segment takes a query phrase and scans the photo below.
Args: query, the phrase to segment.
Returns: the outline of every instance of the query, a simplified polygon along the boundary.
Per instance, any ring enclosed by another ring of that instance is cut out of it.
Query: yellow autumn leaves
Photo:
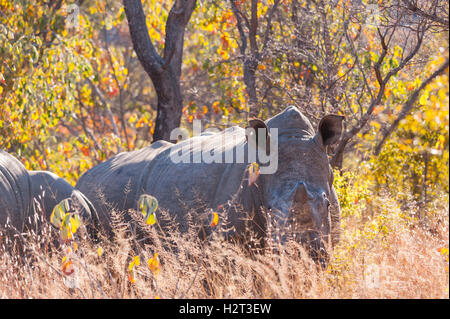
[[[128,278],[131,283],[135,283],[136,278],[135,273],[135,267],[140,265],[140,260],[139,256],[134,256],[132,260],[129,264],[128,269]]]
[[[158,202],[156,198],[150,195],[144,194],[142,195],[141,195],[138,201],[138,209],[140,210],[144,217],[146,224],[153,225],[156,221],[156,211],[158,207]]]
[[[75,271],[72,261],[66,256],[64,256],[62,260],[62,265],[61,269],[64,274],[68,276],[72,275]]]
[[[158,255],[156,252],[153,257],[149,259],[147,263],[149,268],[155,277],[156,278],[159,273],[159,269],[160,265]]]
[[[210,227],[214,227],[217,226],[219,219],[218,213],[216,212],[212,212],[211,220],[210,225]]]
[[[446,268],[445,267],[446,272],[449,272],[449,268],[448,264],[449,260],[449,248],[445,247],[443,247],[439,249],[438,252],[445,258],[447,263]]]
[[[138,202],[138,209],[142,214],[144,218],[146,224],[151,225],[156,224],[156,211],[158,207],[158,202],[156,198],[148,194],[144,194],[139,197]],[[132,260],[128,266],[128,278],[131,283],[135,283],[136,279],[136,267],[140,265],[140,260],[139,256],[134,256]],[[156,252],[154,256],[147,261],[148,266],[152,273],[155,279],[159,273],[160,265],[158,255]]]
[[[131,262],[129,263],[128,268],[128,278],[131,283],[135,283],[136,281],[136,268],[141,265],[140,264],[140,257],[138,256],[134,256]],[[154,256],[149,259],[148,258],[147,264],[154,277],[157,278],[158,275],[160,270],[160,264],[158,256],[157,252],[156,254],[155,252]]]
[[[60,236],[63,241],[71,240],[81,224],[81,221],[78,215],[75,211],[71,212],[71,209],[69,199],[65,199],[55,206],[50,217],[50,221],[54,226],[58,228],[60,232]]]
[[[81,225],[81,220],[77,212],[71,205],[70,198],[63,200],[55,206],[50,217],[50,221],[52,225],[59,229],[60,238],[63,245],[65,244],[69,245],[66,252],[67,254],[62,258],[61,263],[61,270],[65,276],[70,276],[75,273],[75,269],[72,260],[70,260],[69,255],[74,251],[78,250],[78,244],[75,242],[73,242],[73,248],[70,246],[75,234]]]
[[[255,183],[259,176],[259,167],[258,163],[254,162],[253,163],[249,165],[248,170],[249,175],[248,180],[248,185],[251,186]]]

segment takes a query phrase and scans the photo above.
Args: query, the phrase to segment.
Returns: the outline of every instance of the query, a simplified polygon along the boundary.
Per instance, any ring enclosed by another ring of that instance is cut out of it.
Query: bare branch
[[[448,30],[449,21],[448,16],[448,1],[442,1],[442,2],[441,6],[445,9],[447,9],[446,13],[447,17],[442,17],[438,16],[436,12],[432,13],[424,11],[424,10],[417,5],[417,2],[413,4],[413,1],[407,0],[402,0],[403,2],[410,11],[426,19],[434,22],[440,24],[438,25],[444,29],[444,30]],[[434,2],[431,6],[431,7],[436,8],[439,6],[437,5],[439,4],[435,3],[440,1],[434,1]]]
[[[404,59],[400,62],[398,66],[389,71],[384,78],[382,78],[381,71],[381,65],[388,52],[388,47],[385,40],[387,33],[382,34],[380,30],[377,30],[380,37],[380,44],[382,48],[382,52],[377,62],[374,66],[374,70],[376,74],[377,80],[379,87],[376,97],[373,96],[370,90],[369,91],[371,98],[371,103],[359,121],[349,130],[344,133],[332,159],[330,162],[333,167],[342,167],[342,163],[344,150],[348,142],[364,127],[371,117],[374,110],[377,105],[380,105],[385,93],[386,86],[392,77],[398,74],[412,59],[416,55],[420,48],[426,31],[426,24],[423,24],[421,28],[415,30],[417,38],[415,46]],[[361,72],[367,88],[370,89],[362,69],[359,65],[359,62],[352,43],[347,31],[347,27],[345,27],[346,36],[349,42],[356,61],[357,65]],[[391,28],[396,28],[398,24],[394,24]]]
[[[243,56],[245,55],[247,44],[247,38],[242,25],[242,16],[243,16],[241,12],[238,8],[236,4],[236,0],[231,0],[231,7],[234,15],[235,15],[237,23],[237,26],[241,40],[241,42],[239,45],[240,51]]]
[[[169,64],[175,74],[175,77],[179,80],[181,74],[181,70],[183,51],[184,37],[185,29],[196,6],[196,0],[176,0],[176,1],[169,13],[166,25],[166,32],[164,52],[164,62],[161,67],[165,69]]]
[[[125,11],[127,18],[134,49],[144,69],[151,79],[158,98],[157,113],[153,141],[160,140],[170,140],[170,132],[180,124],[182,112],[182,106],[183,100],[180,85],[181,68],[182,62],[185,29],[196,6],[196,0],[176,0],[169,13],[165,29],[166,33],[164,51],[164,59],[159,56],[155,49],[149,36],[141,0],[123,0]]]
[[[261,51],[262,51],[263,53],[266,48],[269,38],[272,27],[272,22],[273,16],[281,0],[275,0],[275,1],[268,14],[266,20],[267,25],[266,26],[266,30],[265,30],[263,43]]]
[[[348,33],[348,25],[349,21],[345,19],[345,15],[344,17],[344,22],[345,20],[344,26],[344,30],[346,38],[350,46],[353,55],[355,59],[355,63],[363,78],[365,87],[366,87],[371,97],[372,102],[374,100],[374,96],[371,87],[369,86],[367,78],[365,73],[361,66],[359,59],[352,40],[351,39]]]
[[[163,60],[157,52],[148,34],[149,34],[146,23],[146,19],[142,5],[141,0],[123,0],[124,7],[127,18],[134,49],[137,55],[139,60],[150,77],[153,78],[157,77],[162,71]]]
[[[99,88],[88,78],[87,79],[87,80],[96,95],[99,99],[103,105],[108,115],[109,119],[110,119],[114,134],[120,139],[120,134],[119,134],[117,126],[114,119],[114,116],[109,105],[106,101],[102,93],[101,93]],[[118,151],[121,153],[122,149],[119,143],[118,147]]]
[[[392,133],[403,119],[410,113],[421,91],[429,84],[438,76],[442,75],[449,66],[449,59],[447,59],[445,63],[424,81],[413,93],[408,99],[406,103],[404,104],[400,113],[397,118],[385,132],[382,139],[378,144],[375,149],[375,155],[378,155],[380,152],[382,147],[387,139]]]
[[[258,0],[251,0],[251,18],[250,23],[249,36],[250,48],[253,54],[254,55],[258,54],[258,50],[256,40],[258,24],[258,20],[257,9]]]

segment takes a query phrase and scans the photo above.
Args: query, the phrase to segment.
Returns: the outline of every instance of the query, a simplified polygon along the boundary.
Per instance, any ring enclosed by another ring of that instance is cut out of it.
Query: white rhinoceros
[[[260,238],[265,238],[271,224],[276,226],[271,233],[275,240],[284,241],[291,234],[299,235],[302,241],[309,242],[314,255],[324,248],[323,240],[332,237],[333,242],[338,241],[340,214],[339,204],[333,185],[333,174],[325,148],[338,141],[341,134],[343,117],[338,115],[328,115],[321,119],[316,132],[306,117],[296,107],[292,106],[266,121],[250,120],[250,127],[257,129],[264,128],[269,147],[264,150],[278,154],[278,169],[271,174],[261,174],[254,184],[247,183],[249,164],[253,161],[248,154],[252,146],[244,128],[232,127],[219,133],[197,136],[174,144],[163,141],[158,141],[145,148],[135,151],[121,153],[94,167],[81,176],[76,185],[93,203],[105,228],[110,229],[110,214],[112,209],[123,211],[137,208],[137,200],[143,193],[156,197],[160,207],[176,218],[181,226],[186,225],[186,215],[189,210],[223,210],[222,219],[226,219],[230,230],[228,234],[245,240],[251,230]],[[186,162],[181,162],[175,155],[183,152]],[[215,154],[214,158],[221,158],[221,162],[211,162],[211,154]],[[234,153],[234,162],[223,159]],[[243,160],[237,160],[242,149],[245,155]],[[263,136],[258,142],[265,141]]]
[[[32,193],[31,181],[27,171],[21,162],[19,162],[16,158],[0,149],[0,227],[9,224],[16,228],[19,232],[23,230],[25,221],[28,216],[30,216],[33,210]]]
[[[27,171],[23,164],[10,154],[0,150],[0,228],[8,225],[13,226],[17,231],[21,232],[25,230],[27,224],[29,225],[35,221],[34,214],[42,214],[45,220],[49,220],[54,207],[64,199],[70,198],[72,206],[85,221],[91,222],[97,219],[95,210],[93,206],[85,196],[78,190],[74,189],[67,181],[48,171]]]

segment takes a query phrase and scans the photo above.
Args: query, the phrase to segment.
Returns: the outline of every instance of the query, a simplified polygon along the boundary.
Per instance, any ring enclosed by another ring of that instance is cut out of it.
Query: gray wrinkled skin
[[[246,181],[242,182],[247,177],[246,169],[249,164],[246,157],[244,163],[174,163],[169,156],[176,144],[159,141],[141,150],[121,153],[89,170],[79,180],[76,186],[90,199],[99,213],[101,221],[108,229],[110,209],[122,211],[136,208],[137,200],[141,194],[150,194],[158,199],[159,207],[169,212],[183,226],[186,221],[186,211],[193,210],[206,212],[209,208],[214,210],[223,205],[230,228],[229,234],[238,238],[247,236],[247,232],[250,228],[261,238],[267,237],[268,227],[265,212],[269,212],[270,224],[274,226],[273,239],[281,243],[285,241],[289,232],[299,234],[300,238],[318,249],[323,249],[323,242],[327,242],[331,236],[334,242],[338,241],[340,213],[339,203],[332,184],[333,176],[326,152],[326,146],[337,142],[341,134],[343,117],[333,115],[324,117],[316,132],[307,118],[296,108],[292,106],[265,122],[268,128],[278,128],[278,149],[279,153],[278,170],[273,174],[261,175],[255,185],[250,187]],[[247,155],[248,143],[245,134],[245,129],[238,127],[231,127],[219,133],[213,134],[206,134],[182,141],[177,146],[190,145],[189,153],[195,157],[201,151],[201,147],[219,145],[222,140],[226,142],[223,150],[214,150],[223,153],[228,150],[243,147]],[[235,196],[235,200],[231,208],[225,204]],[[237,209],[235,204],[242,209]]]
[[[49,220],[54,207],[64,199],[71,198],[73,202],[73,204],[77,206],[77,210],[84,221],[91,221],[93,215],[95,215],[95,210],[90,202],[81,192],[77,190],[64,179],[49,171],[28,171],[30,177],[32,189],[32,194],[34,201],[36,211],[42,211],[46,220]]]
[[[8,224],[14,227],[17,231],[21,232],[25,230],[28,221],[34,224],[35,220],[33,217],[34,213],[43,214],[44,219],[49,220],[54,207],[61,201],[70,197],[73,206],[80,215],[84,221],[95,221],[96,215],[95,209],[88,199],[79,191],[75,189],[65,180],[50,172],[46,171],[27,171],[21,162],[11,155],[1,150],[0,151],[0,228]]]
[[[23,164],[16,159],[16,158],[0,149],[0,228],[8,224],[14,227],[19,231],[23,231],[25,220],[31,213],[33,208],[32,201],[32,194],[30,178]]]

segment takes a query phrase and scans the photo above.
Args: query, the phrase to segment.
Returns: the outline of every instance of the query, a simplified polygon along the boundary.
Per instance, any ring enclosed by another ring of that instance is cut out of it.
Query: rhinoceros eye
[[[322,196],[324,200],[327,207],[328,209],[330,206],[330,202],[327,197],[325,193],[322,193]]]

